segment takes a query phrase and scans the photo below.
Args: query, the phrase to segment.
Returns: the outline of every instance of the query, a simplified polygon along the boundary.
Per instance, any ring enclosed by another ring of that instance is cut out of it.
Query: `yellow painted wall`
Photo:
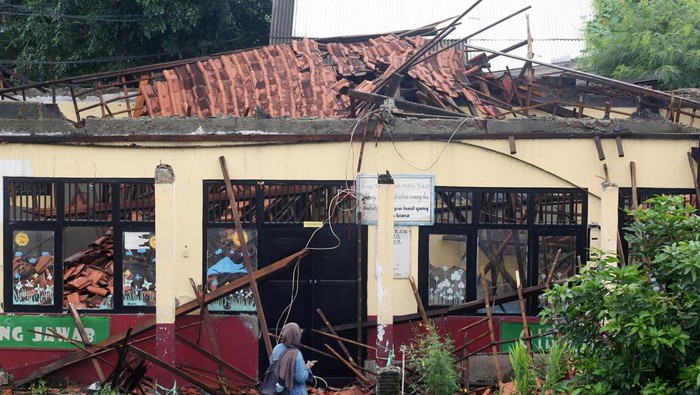
[[[171,164],[176,176],[174,187],[176,216],[172,224],[177,230],[174,266],[178,273],[174,285],[180,304],[193,299],[189,278],[200,279],[202,269],[202,179],[222,179],[218,157],[225,154],[232,179],[352,180],[359,154],[360,144],[338,143],[257,146],[176,144],[171,148],[149,148],[147,144],[136,147],[121,147],[114,145],[93,146],[20,144],[0,144],[0,157],[4,160],[28,159],[30,175],[35,177],[126,178],[152,178],[158,163]],[[395,146],[388,142],[366,145],[362,165],[363,173],[382,173],[388,169],[391,173],[434,174],[436,186],[509,187],[580,187],[589,189],[589,209],[588,222],[600,222],[600,195],[604,172],[592,139],[546,140],[516,140],[517,155],[510,155],[507,140],[483,140],[453,141],[445,148],[445,142],[397,142]],[[618,158],[614,139],[603,139],[611,181],[622,187],[630,187],[629,161],[636,161],[638,187],[681,188],[694,188],[686,154],[694,144],[691,140],[635,140],[624,138],[625,158]],[[417,310],[407,280],[396,280],[396,314],[412,313]],[[368,314],[376,315],[376,295],[373,256],[374,228],[369,229]],[[417,278],[418,230],[412,231],[411,274]]]

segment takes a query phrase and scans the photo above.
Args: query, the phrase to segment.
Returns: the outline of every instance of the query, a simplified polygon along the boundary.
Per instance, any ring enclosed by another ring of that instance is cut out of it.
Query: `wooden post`
[[[469,365],[469,359],[465,357],[468,355],[468,347],[464,347],[462,350],[462,357],[464,357],[461,363],[462,371],[462,375],[464,387],[468,393],[470,388]],[[464,344],[468,344],[468,334],[464,332],[463,338]]]
[[[99,100],[102,117],[104,118],[106,115],[105,109],[106,105],[103,94],[102,90],[102,86],[100,82],[99,81],[96,85],[96,86],[98,93]]]
[[[582,118],[584,116],[583,114],[585,103],[585,99],[584,95],[580,95],[579,98],[578,115],[577,113],[578,118]]]
[[[618,135],[615,139],[616,141],[616,145],[618,153],[618,157],[624,157],[624,151],[622,143],[622,138],[619,136]]]
[[[418,310],[421,315],[422,320],[423,324],[427,327],[430,323],[425,310],[422,302],[420,296],[418,288],[413,278],[414,277],[409,277],[409,282],[411,286],[417,305]]]
[[[74,320],[78,331],[83,342],[88,350],[90,351],[94,348],[89,340],[84,327],[82,323],[81,319],[73,303],[69,303],[69,308],[72,316]],[[101,383],[104,383],[105,377],[99,363],[96,359],[92,358],[91,361]]]
[[[512,135],[510,135],[508,139],[509,143],[510,154],[513,155],[517,153],[515,141],[515,137]]]
[[[515,274],[516,276],[517,287],[518,297],[521,314],[521,320],[522,320],[525,337],[529,337],[530,333],[526,315],[524,300],[522,290],[522,286],[519,271],[516,270]],[[526,344],[528,351],[531,352],[533,351],[532,347],[531,340],[528,340]]]
[[[131,118],[133,117],[132,114],[129,96],[126,81],[124,76],[123,75],[120,79],[121,83],[122,83],[123,91],[125,98],[125,102],[128,116]]]
[[[320,308],[316,309],[316,310],[322,320],[327,328],[331,334],[338,336],[336,332],[333,328],[328,319]],[[342,341],[336,340],[341,349],[345,354],[351,364],[356,365],[351,355],[346,347]]]
[[[636,163],[633,161],[630,162],[631,182],[632,201],[632,205],[631,209],[634,210],[632,211],[637,210],[638,206],[637,180],[636,177]]]
[[[268,333],[268,329],[256,281],[254,276],[247,245],[242,227],[238,210],[226,163],[225,156],[219,158],[228,197],[231,206],[237,233],[243,255],[244,263],[247,273],[247,277],[249,281],[256,305],[256,309],[268,357],[272,352],[272,346]]]
[[[492,316],[491,311],[489,290],[486,284],[485,273],[482,267],[481,274],[481,283],[483,295],[485,303],[485,307],[488,319],[488,324],[493,357],[496,371],[499,388],[503,387],[503,379],[498,357],[498,350],[497,348]]]
[[[200,339],[203,327],[207,332],[213,352],[214,356],[219,358],[221,357],[220,350],[214,331],[213,325],[211,321],[211,317],[209,313],[208,306],[204,304],[203,297],[203,291],[198,289],[193,279],[190,277],[190,283],[197,300],[200,305],[200,319],[201,323],[197,335],[197,344],[200,344]],[[223,367],[220,363],[218,372],[220,381],[222,379],[223,371]]]
[[[601,161],[605,160],[605,156],[600,137],[598,136],[594,136],[594,141],[599,158],[600,162]]]

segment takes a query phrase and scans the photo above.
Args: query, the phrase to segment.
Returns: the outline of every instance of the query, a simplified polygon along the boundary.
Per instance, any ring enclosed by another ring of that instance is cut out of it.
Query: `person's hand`
[[[308,369],[312,369],[315,364],[318,361],[316,360],[309,360],[311,361],[307,361],[306,365],[305,365]]]

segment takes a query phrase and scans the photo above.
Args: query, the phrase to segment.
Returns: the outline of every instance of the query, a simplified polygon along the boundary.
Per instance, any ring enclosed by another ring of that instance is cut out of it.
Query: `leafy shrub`
[[[537,373],[535,369],[535,363],[533,357],[521,339],[520,341],[516,342],[509,352],[509,358],[513,371],[514,377],[513,382],[518,395],[530,395],[536,393],[537,385]]]
[[[551,321],[560,332],[572,345],[576,375],[576,389],[572,394],[697,394],[700,387],[700,363],[696,360],[700,352],[700,322],[698,315],[700,304],[700,243],[700,221],[691,207],[685,207],[682,197],[661,196],[645,202],[647,207],[630,213],[635,219],[626,238],[635,257],[634,262],[622,268],[616,255],[594,252],[588,266],[565,284],[555,286],[545,294],[549,305],[541,314],[543,321]]]
[[[42,379],[39,379],[39,380],[32,382],[29,389],[31,394],[32,395],[45,395],[48,393],[48,389],[46,381]]]
[[[509,358],[513,371],[513,378],[516,394],[521,395],[548,394],[547,395],[567,394],[569,390],[567,378],[568,362],[568,349],[567,344],[559,340],[554,341],[546,353],[540,354],[542,358],[537,360],[543,363],[537,362],[522,340],[516,342],[509,352]]]
[[[409,353],[415,368],[420,376],[419,380],[414,386],[414,390],[423,393],[418,387],[423,387],[428,394],[441,395],[453,395],[458,388],[458,380],[457,367],[452,355],[453,343],[449,337],[444,337],[438,334],[435,325],[431,324],[426,327],[424,332],[416,334],[416,342],[412,346]]]

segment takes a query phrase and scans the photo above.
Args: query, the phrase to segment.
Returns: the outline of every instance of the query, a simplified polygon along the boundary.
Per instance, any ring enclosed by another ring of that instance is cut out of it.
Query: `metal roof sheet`
[[[555,62],[578,57],[584,47],[583,27],[585,22],[592,14],[591,0],[504,0],[496,2],[484,0],[465,17],[448,39],[460,39],[528,5],[532,8],[476,36],[471,41],[478,45],[500,50],[527,37],[527,24],[525,14],[529,15],[533,46],[537,59],[547,62]],[[441,20],[459,15],[474,2],[459,0],[441,0],[434,2],[419,0],[354,0],[350,1],[332,0],[295,0],[293,18],[292,35],[296,37],[310,37],[315,38],[379,33],[420,27]],[[506,64],[512,68],[521,66],[521,62],[496,59],[492,63],[492,69],[504,69]],[[517,54],[522,55],[526,53],[521,51]]]

